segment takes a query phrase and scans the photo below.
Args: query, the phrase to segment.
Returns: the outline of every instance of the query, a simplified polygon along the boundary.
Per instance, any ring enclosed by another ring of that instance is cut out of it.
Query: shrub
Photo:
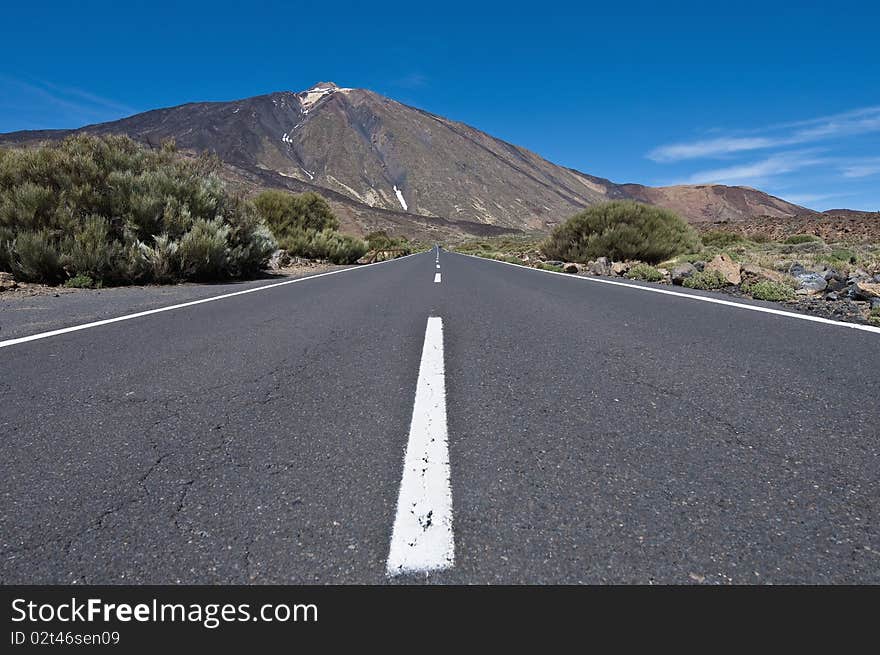
[[[785,239],[783,243],[790,245],[795,245],[807,243],[818,242],[824,242],[821,238],[817,236],[808,234],[796,234],[798,235],[793,235]]]
[[[662,281],[664,278],[663,274],[654,267],[644,263],[640,263],[631,267],[625,274],[625,278],[654,282]]]
[[[723,288],[729,284],[722,274],[718,271],[713,270],[711,271],[698,271],[689,277],[685,278],[681,285],[688,288],[707,290]]]
[[[206,221],[200,218],[185,235],[180,239],[177,253],[180,269],[185,278],[197,280],[208,280],[220,278],[227,266],[228,251],[227,246],[227,239],[230,229],[219,220]]]
[[[48,232],[44,230],[39,232],[23,231],[17,234],[10,248],[11,267],[15,278],[23,281],[56,283],[63,277],[63,270],[59,254],[54,244],[54,240]]]
[[[160,283],[169,283],[179,278],[179,269],[178,244],[166,233],[155,238],[152,246],[142,243],[138,244],[145,264],[145,269],[149,278]]]
[[[394,237],[390,236],[384,231],[374,231],[366,236],[365,240],[369,249],[374,251],[389,250],[400,250],[403,255],[412,253],[412,245],[406,237]]]
[[[684,221],[671,211],[631,201],[613,201],[592,207],[572,217],[565,223],[557,227],[541,247],[545,255],[552,259],[584,263],[603,255],[618,260],[638,259],[651,263],[657,263],[680,253],[691,250],[698,245],[698,236]]]
[[[295,232],[305,230],[321,231],[338,229],[339,223],[326,200],[314,193],[309,192],[297,195],[282,191],[270,190],[258,195],[254,200],[257,210],[276,238],[281,239],[289,236]]]
[[[783,283],[766,280],[761,280],[749,286],[744,286],[743,291],[750,294],[754,299],[769,301],[782,301],[790,299],[794,296],[794,289],[789,285]]]
[[[34,281],[57,282],[67,276],[88,276],[97,282],[172,281],[183,279],[220,279],[250,274],[265,264],[275,244],[252,204],[228,194],[217,174],[219,159],[209,155],[190,160],[177,155],[171,143],[158,150],[147,150],[126,137],[75,135],[58,144],[30,149],[0,150],[0,265]]]
[[[86,275],[78,275],[65,281],[64,286],[70,288],[91,288],[94,284],[94,279]]]
[[[62,259],[65,269],[74,276],[83,276],[99,280],[116,280],[125,278],[124,271],[119,269],[124,251],[122,244],[110,235],[109,222],[101,216],[91,215],[86,218],[71,239],[62,245],[64,252]]]
[[[368,249],[365,242],[357,238],[328,229],[319,232],[314,230],[302,230],[295,232],[288,237],[280,240],[280,246],[293,255],[311,259],[326,260],[336,264],[352,264],[365,255]]]
[[[704,246],[712,248],[725,249],[733,245],[745,242],[746,240],[743,236],[737,233],[720,230],[713,230],[701,235],[701,240]]]
[[[831,263],[837,262],[854,265],[858,263],[858,255],[850,249],[842,248],[835,248],[825,257],[819,257],[822,259],[830,260]]]

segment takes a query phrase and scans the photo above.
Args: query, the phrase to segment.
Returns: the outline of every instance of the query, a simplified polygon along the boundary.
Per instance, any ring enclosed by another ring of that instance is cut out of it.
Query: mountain
[[[744,219],[755,215],[790,216],[811,211],[751,188],[714,185],[651,187],[634,184],[619,184],[552,163],[523,148],[505,142],[469,126],[386,98],[369,90],[343,88],[327,81],[302,92],[280,92],[229,102],[194,103],[146,112],[120,120],[72,130],[49,130],[0,134],[0,145],[18,145],[61,138],[77,130],[95,134],[121,133],[154,146],[171,137],[183,152],[214,151],[225,163],[228,180],[246,190],[256,187],[283,187],[296,191],[313,190],[325,195],[340,215],[344,227],[360,232],[381,228],[416,236],[426,232],[486,234],[523,230],[545,231],[586,206],[611,199],[633,199],[671,208],[692,222]]]

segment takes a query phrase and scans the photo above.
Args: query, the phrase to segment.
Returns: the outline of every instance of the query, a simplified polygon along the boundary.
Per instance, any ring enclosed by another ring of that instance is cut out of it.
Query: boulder
[[[833,278],[827,281],[826,291],[833,292],[837,292],[844,291],[847,287],[846,282]]]
[[[729,284],[737,285],[742,282],[741,271],[741,267],[739,263],[733,260],[727,254],[719,254],[708,263],[705,267],[705,271],[718,271],[725,279]]]
[[[556,260],[547,260],[542,263],[552,266],[556,266],[561,267],[564,265],[564,262]]]
[[[12,274],[7,272],[0,272],[0,291],[3,291],[15,289],[17,287],[17,283],[14,278]]]
[[[766,280],[780,283],[784,283],[786,279],[785,274],[754,264],[744,264],[741,268],[741,277],[744,282],[754,283],[759,281]]]
[[[697,261],[693,263],[693,265],[697,271],[702,272],[703,272],[706,266],[706,262],[702,261]]]
[[[289,254],[286,250],[280,249],[273,252],[268,263],[269,268],[273,270],[279,270],[291,264],[291,258]]]
[[[580,272],[580,265],[576,263],[568,262],[563,265],[563,272],[572,274],[576,274]]]
[[[690,277],[698,271],[695,266],[689,263],[684,263],[675,266],[671,272],[671,280],[674,285],[681,285],[685,279]]]
[[[613,274],[619,276],[623,275],[630,269],[632,264],[628,262],[615,262],[611,264],[611,269]]]
[[[827,288],[828,284],[823,274],[812,272],[806,272],[799,275],[795,276],[798,286],[796,293],[803,295],[810,295],[822,292]]]
[[[588,264],[588,269],[591,274],[596,275],[603,275],[607,276],[612,274],[612,269],[610,261],[605,257],[599,257],[599,258]]]
[[[852,294],[855,299],[870,301],[875,298],[880,298],[880,283],[863,281],[858,281],[853,285]]]

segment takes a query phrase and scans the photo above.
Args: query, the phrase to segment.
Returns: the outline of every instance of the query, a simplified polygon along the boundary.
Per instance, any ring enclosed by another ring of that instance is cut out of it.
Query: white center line
[[[441,283],[441,273],[437,272],[439,273],[436,273],[434,279],[434,283]]]
[[[438,262],[436,265],[437,270],[438,269],[440,269],[440,266]]]
[[[401,483],[386,570],[387,575],[433,571],[452,567],[454,563],[454,542],[452,520],[452,503],[447,428],[442,318],[437,317],[428,318]]]

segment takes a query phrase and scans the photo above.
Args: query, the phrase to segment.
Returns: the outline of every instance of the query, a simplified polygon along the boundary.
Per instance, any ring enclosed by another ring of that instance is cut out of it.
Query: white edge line
[[[173,305],[74,326],[7,340],[0,342],[0,348],[7,347],[101,326],[202,304],[266,290],[337,274],[358,270],[363,270],[372,266],[391,263],[405,258],[422,254],[421,252],[408,255],[390,260],[307,276],[281,282],[264,285],[248,289]]]
[[[403,464],[403,468],[386,569],[387,576],[447,569],[454,565],[454,540],[445,392],[443,333],[442,317],[428,317],[414,400],[413,411]]]
[[[644,291],[733,307],[753,311],[783,316],[802,320],[865,331],[880,334],[880,327],[845,322],[814,316],[759,306],[746,304],[722,299],[689,294],[660,288],[642,286],[614,280],[609,280],[598,277],[590,277],[553,271],[548,271],[497,260],[469,255],[465,253],[455,253],[467,257],[471,257],[479,260],[497,263],[535,272],[561,276],[568,279],[618,286]]]

